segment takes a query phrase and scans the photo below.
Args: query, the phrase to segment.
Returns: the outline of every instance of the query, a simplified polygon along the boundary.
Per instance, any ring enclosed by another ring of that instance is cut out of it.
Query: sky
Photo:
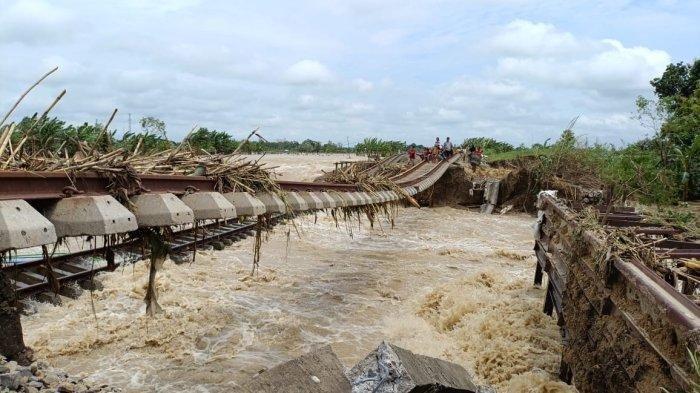
[[[438,136],[460,141],[468,137],[484,136],[526,145],[554,138],[578,115],[574,131],[587,141],[619,145],[640,139],[649,134],[633,117],[637,95],[653,96],[648,80],[661,75],[669,62],[691,61],[700,55],[700,1],[570,0],[470,0],[450,1],[370,0],[288,1],[162,0],[0,0],[0,112],[6,112],[22,92],[55,65],[60,68],[23,101],[12,119],[43,111],[64,88],[68,92],[51,113],[71,123],[105,122],[115,107],[120,111],[112,124],[120,135],[130,127],[139,131],[138,119],[150,115],[165,121],[169,138],[179,140],[195,125],[228,132],[240,139],[257,126],[268,140],[314,140],[355,143],[369,137],[428,144]]]

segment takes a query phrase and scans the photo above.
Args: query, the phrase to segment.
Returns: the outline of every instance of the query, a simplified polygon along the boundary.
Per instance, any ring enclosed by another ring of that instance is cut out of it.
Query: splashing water
[[[556,392],[575,391],[552,376],[559,366],[559,333],[555,320],[541,313],[543,290],[531,287],[534,264],[529,215],[489,216],[450,208],[401,210],[393,230],[385,223],[372,229],[354,224],[337,228],[330,216],[306,217],[298,220],[299,238],[293,228],[287,255],[286,228],[276,228],[262,248],[259,274],[251,278],[252,237],[224,251],[201,252],[193,264],[175,265],[167,261],[157,279],[159,302],[165,311],[154,318],[145,317],[143,300],[148,277],[146,262],[101,276],[105,290],[93,293],[98,322],[92,316],[89,292],[58,307],[41,304],[37,313],[23,318],[26,339],[40,357],[71,373],[87,373],[95,383],[106,383],[132,391],[230,391],[254,373],[304,353],[318,345],[329,343],[349,367],[386,339],[418,353],[436,356],[464,365],[479,381],[493,383],[503,392]]]

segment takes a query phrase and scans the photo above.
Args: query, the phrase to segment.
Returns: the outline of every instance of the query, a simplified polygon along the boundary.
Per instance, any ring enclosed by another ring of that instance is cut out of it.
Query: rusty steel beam
[[[24,199],[29,201],[57,199],[76,194],[90,196],[106,194],[110,180],[106,177],[94,172],[84,172],[72,175],[60,172],[0,171],[0,200]],[[202,191],[216,191],[216,179],[205,176],[163,175],[145,175],[138,175],[143,189],[132,191],[141,192],[172,193],[180,196],[189,190]],[[354,184],[342,184],[318,182],[307,182],[279,180],[275,182],[284,190],[291,191],[358,191],[358,186]],[[397,178],[397,183],[403,186],[409,186],[417,183],[429,176],[444,166],[453,163],[457,158],[441,162],[425,175],[419,178],[402,182]]]
[[[72,176],[59,172],[34,172],[0,171],[0,200],[24,199],[30,201],[35,200],[58,199],[74,194],[89,195],[104,195],[110,182],[108,178],[93,172],[87,172]],[[215,191],[216,180],[203,176],[163,175],[140,175],[139,178],[143,188],[142,192],[171,193],[178,195],[184,194],[187,190],[208,191]],[[276,181],[282,190],[312,191],[334,190],[339,191],[357,191],[357,186],[349,184],[339,184],[315,182]]]
[[[412,179],[408,181],[402,181],[399,179],[394,180],[396,184],[402,187],[407,187],[418,183],[424,179],[427,178],[445,166],[448,166],[457,161],[458,161],[462,153],[456,153],[449,159],[440,161],[438,164],[425,174],[415,179]]]
[[[689,330],[700,329],[700,307],[674,288],[641,262],[633,260],[626,260],[616,257],[613,263],[623,277],[635,287],[642,289],[641,293],[646,294],[669,319]],[[543,194],[542,201],[573,227],[578,227],[578,221],[572,212],[565,206],[557,202],[555,198]],[[604,250],[602,240],[590,231],[584,231],[584,238],[588,243]],[[668,234],[668,228],[635,228],[635,231],[643,233],[651,233],[647,230],[657,231],[662,234]],[[679,230],[675,229],[673,233]]]
[[[341,184],[322,182],[311,182],[289,181],[284,181],[280,180],[275,182],[280,186],[281,189],[288,191],[326,191],[330,190],[348,192],[358,191],[357,185],[353,184]]]
[[[700,249],[659,249],[660,253],[659,258],[695,258],[700,259]]]

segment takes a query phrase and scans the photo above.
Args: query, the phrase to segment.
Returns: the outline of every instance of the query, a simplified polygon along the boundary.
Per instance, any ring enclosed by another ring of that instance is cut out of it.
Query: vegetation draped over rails
[[[656,93],[656,100],[640,97],[636,100],[637,112],[635,116],[643,127],[652,132],[653,136],[623,147],[589,143],[576,138],[572,130],[575,120],[554,144],[549,144],[549,140],[528,148],[522,146],[508,150],[508,144],[480,138],[467,139],[462,146],[479,145],[484,146],[491,162],[527,157],[535,177],[535,184],[545,186],[556,186],[566,182],[588,187],[603,188],[614,185],[613,191],[616,198],[623,200],[633,197],[643,203],[654,204],[673,204],[681,200],[695,200],[700,198],[700,59],[691,64],[670,64],[662,76],[651,81]]]

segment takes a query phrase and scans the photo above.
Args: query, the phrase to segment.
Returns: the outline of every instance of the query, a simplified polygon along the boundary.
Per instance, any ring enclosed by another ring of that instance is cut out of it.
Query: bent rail
[[[22,297],[52,289],[52,279],[61,284],[86,278],[98,272],[114,270],[120,263],[115,251],[123,252],[138,260],[144,256],[135,241],[128,239],[108,245],[52,257],[50,262],[43,257],[23,258],[12,263],[5,262],[0,268],[0,273],[8,274],[17,294]],[[275,224],[286,214],[306,211],[368,205],[378,205],[401,200],[406,196],[394,191],[361,192],[357,185],[347,184],[278,181],[277,183],[289,199],[286,207],[266,204],[247,194],[244,199],[236,199],[230,209],[237,208],[240,216],[243,211],[255,211],[255,214],[245,213],[252,218],[267,213],[271,215],[266,224]],[[1,204],[21,200],[29,201],[44,214],[59,202],[69,200],[75,195],[86,197],[108,195],[107,187],[109,180],[94,173],[83,173],[70,177],[66,174],[51,172],[0,172],[0,238],[4,231],[24,234],[33,231],[20,224],[5,230],[2,225],[4,211]],[[247,220],[240,224],[231,224],[225,219],[236,217],[235,213],[228,217],[205,217],[217,221],[197,228],[191,226],[174,233],[170,242],[170,249],[175,251],[195,248],[199,245],[239,240],[254,228],[255,221]],[[215,194],[216,180],[204,176],[140,175],[142,188],[139,195],[160,194],[191,197],[193,191],[197,194]],[[412,196],[432,186],[460,156],[456,155],[448,160],[421,166],[421,172],[413,171],[411,177],[405,177],[396,182],[406,195]],[[82,257],[98,256],[102,262],[97,265],[81,263]],[[25,240],[24,247],[15,246],[11,248],[24,248],[53,243],[54,240],[30,243]],[[35,216],[45,220],[38,211],[34,211]],[[252,203],[262,210],[256,210],[248,203]],[[194,218],[200,221],[195,207]],[[87,235],[100,235],[104,233],[83,233]],[[113,217],[105,216],[106,222]],[[9,248],[0,247],[0,252]]]
[[[535,250],[538,261],[535,274],[535,284],[541,284],[544,271],[548,277],[544,312],[551,315],[556,310],[564,344],[560,377],[567,382],[576,381],[577,387],[583,391],[602,389],[609,391],[649,391],[664,388],[670,391],[688,390],[697,378],[688,358],[687,351],[697,352],[700,336],[700,307],[687,296],[696,291],[697,283],[688,281],[683,285],[670,276],[665,279],[650,268],[635,255],[618,251],[615,244],[607,244],[599,234],[582,225],[573,211],[551,195],[541,194],[539,199],[540,223],[536,237]],[[657,237],[645,241],[647,249],[652,248],[661,258],[669,258],[698,255],[700,243],[664,239],[657,236],[677,233],[674,228],[655,227],[641,222],[642,217],[631,212],[602,215],[601,221],[606,228],[624,226],[637,229],[633,232]],[[664,247],[686,247],[679,253]],[[591,369],[592,365],[602,365],[596,372]],[[593,372],[599,374],[597,378],[591,377]]]

